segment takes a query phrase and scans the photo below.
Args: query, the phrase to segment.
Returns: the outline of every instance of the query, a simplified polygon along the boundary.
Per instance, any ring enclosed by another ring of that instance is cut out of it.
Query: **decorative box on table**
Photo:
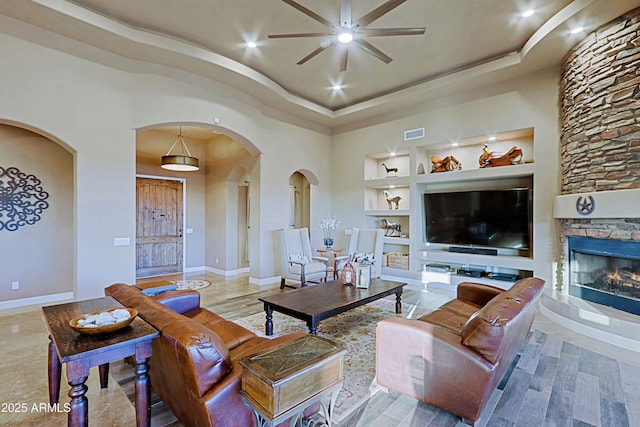
[[[308,335],[261,353],[243,358],[239,362],[243,367],[241,394],[254,408],[271,421],[285,415],[288,416],[316,401],[315,397],[319,396],[341,384],[344,379],[344,357],[346,349],[327,339],[313,335]]]

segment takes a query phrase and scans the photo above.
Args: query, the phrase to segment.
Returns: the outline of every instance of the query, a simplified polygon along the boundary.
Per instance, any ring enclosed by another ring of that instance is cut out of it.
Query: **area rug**
[[[380,300],[325,320],[321,321],[318,328],[318,335],[332,340],[343,345],[347,351],[345,358],[345,381],[337,399],[335,411],[335,421],[339,422],[359,407],[374,394],[381,390],[374,382],[375,374],[375,350],[376,346],[375,335],[376,324],[381,320],[393,316],[402,316],[395,313],[395,300]],[[308,332],[307,323],[280,313],[274,312],[273,319],[274,337],[294,332]],[[264,336],[265,313],[259,313],[234,321],[259,335]],[[410,307],[406,304],[402,304],[406,317],[409,312],[412,318],[416,318],[428,313],[426,309]]]
[[[186,289],[194,290],[201,289],[210,286],[211,282],[204,280],[177,280],[170,283],[177,285],[179,290],[188,290]]]

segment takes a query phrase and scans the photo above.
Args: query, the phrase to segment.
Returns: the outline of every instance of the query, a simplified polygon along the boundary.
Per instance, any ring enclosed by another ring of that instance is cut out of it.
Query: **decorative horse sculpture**
[[[442,158],[435,156],[431,156],[432,167],[431,172],[441,172],[452,171],[462,169],[462,164],[454,155],[450,155]]]
[[[523,151],[515,146],[503,153],[497,153],[488,149],[488,145],[484,143],[482,153],[479,158],[479,162],[480,168],[511,165],[522,162]]]
[[[384,189],[383,193],[386,199],[388,206],[389,209],[393,209],[393,205],[395,204],[396,211],[399,207],[399,202],[401,199],[401,197],[397,195],[392,195],[389,191],[385,190]]]
[[[381,219],[382,224],[381,228],[385,229],[385,233],[384,235],[388,237],[394,236],[395,237],[400,237],[401,235],[401,225],[398,223],[392,223],[383,218],[384,219]]]
[[[392,168],[388,167],[385,163],[380,164],[385,168],[387,174],[391,173],[392,172],[396,174],[397,176],[398,168]]]

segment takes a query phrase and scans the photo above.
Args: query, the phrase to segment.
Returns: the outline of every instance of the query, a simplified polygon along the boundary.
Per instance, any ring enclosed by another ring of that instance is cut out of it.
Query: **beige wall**
[[[75,152],[75,219],[76,269],[67,280],[75,285],[75,297],[82,299],[103,295],[103,288],[113,282],[133,283],[135,279],[135,210],[136,130],[164,124],[187,123],[217,128],[261,157],[252,170],[252,212],[251,271],[252,281],[259,283],[275,280],[277,274],[273,252],[273,232],[288,222],[281,211],[288,201],[288,178],[293,171],[303,168],[313,171],[322,183],[314,198],[321,209],[330,209],[330,136],[309,130],[265,116],[253,100],[225,86],[184,73],[175,79],[106,67],[0,33],[3,59],[0,63],[0,88],[3,94],[0,98],[0,121],[19,124],[51,138]],[[131,246],[113,246],[114,237],[130,237]],[[200,211],[205,211],[204,200],[188,201],[188,205],[195,204]],[[119,59],[118,63],[136,70],[138,63]],[[219,124],[213,125],[214,118],[219,118]]]
[[[56,141],[75,153],[75,272],[66,273],[78,299],[101,296],[106,285],[119,281],[131,283],[135,280],[135,173],[152,173],[148,165],[136,165],[136,136],[138,131],[160,125],[180,123],[207,127],[221,131],[247,150],[253,157],[242,158],[241,165],[251,177],[251,199],[250,280],[255,283],[278,281],[278,256],[274,250],[275,231],[288,223],[289,177],[297,170],[317,179],[310,192],[312,246],[319,247],[323,238],[317,225],[320,216],[335,213],[345,226],[363,226],[362,158],[364,154],[402,146],[402,130],[426,127],[425,141],[439,142],[498,131],[534,127],[536,168],[546,168],[544,173],[536,173],[535,246],[536,269],[544,276],[549,276],[556,248],[554,223],[551,217],[551,199],[558,187],[557,70],[552,70],[465,94],[467,102],[439,101],[441,106],[423,105],[404,118],[333,136],[301,127],[267,115],[268,111],[250,97],[215,82],[175,71],[172,78],[160,76],[166,70],[147,65],[143,73],[139,63],[118,58],[118,69],[90,62],[6,35],[0,35],[3,59],[0,63],[0,90],[0,121],[18,123]],[[217,220],[223,217],[225,230],[233,211],[219,212],[213,204],[220,194],[228,195],[231,166],[221,161],[219,177],[214,167],[212,176],[196,174],[189,178],[187,201],[187,226],[195,229],[187,240],[187,267],[205,263],[205,267],[235,268],[226,256],[231,247]],[[133,245],[114,247],[113,237],[129,237]],[[220,266],[209,264],[218,257]],[[197,232],[202,227],[206,228],[204,235]]]
[[[31,225],[20,226],[16,231],[0,230],[0,301],[70,293],[74,287],[74,202],[73,155],[63,147],[48,139],[27,130],[7,125],[0,125],[0,167],[6,169],[13,167],[25,174],[35,176],[41,183],[43,190],[49,194],[46,200],[48,207],[42,212],[40,220]],[[13,180],[5,176],[0,178],[3,189]],[[7,211],[0,211],[0,220],[4,222],[8,220]],[[19,290],[11,290],[12,281],[18,281],[20,286]]]
[[[534,181],[534,244],[535,274],[552,283],[558,251],[558,240],[557,225],[552,216],[552,198],[559,193],[558,165],[559,147],[558,108],[558,70],[552,69],[490,87],[478,88],[477,100],[450,104],[446,107],[422,106],[422,110],[404,118],[334,136],[332,154],[334,181],[341,183],[335,186],[333,196],[334,213],[341,219],[345,228],[365,226],[363,181],[364,177],[364,156],[368,154],[397,151],[412,145],[440,144],[455,140],[512,130],[534,128],[534,154],[536,170]],[[417,196],[411,199],[412,219],[412,243],[415,249],[423,247],[423,233],[417,229],[423,225]],[[425,138],[418,140],[403,142],[403,131],[425,127]],[[335,244],[344,248],[349,236],[341,235]],[[466,99],[473,99],[474,93],[466,93]],[[418,196],[419,190],[414,188],[414,195]],[[468,186],[473,187],[473,182],[468,182]]]

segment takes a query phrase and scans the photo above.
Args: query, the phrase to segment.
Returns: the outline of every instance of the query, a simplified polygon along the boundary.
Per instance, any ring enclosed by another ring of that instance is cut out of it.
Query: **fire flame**
[[[622,278],[621,277],[618,269],[615,270],[617,271],[608,274],[607,277],[608,279],[618,281]]]

